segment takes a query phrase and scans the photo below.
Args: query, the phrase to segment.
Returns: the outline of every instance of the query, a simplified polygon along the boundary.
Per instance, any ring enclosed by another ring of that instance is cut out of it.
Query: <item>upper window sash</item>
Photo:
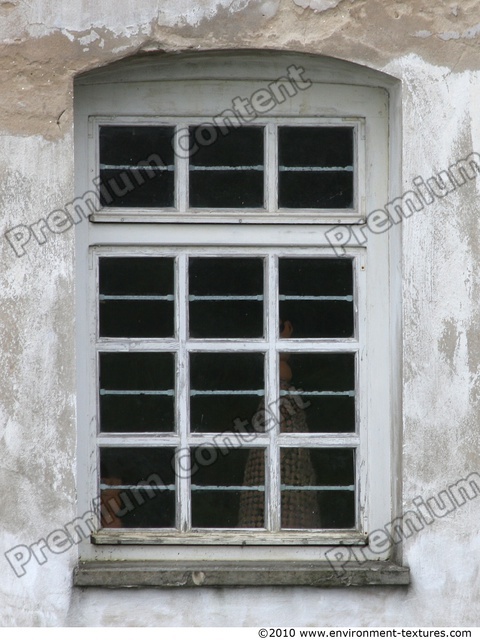
[[[90,215],[93,222],[198,222],[315,223],[336,224],[344,222],[361,223],[365,217],[365,139],[363,118],[282,118],[256,119],[253,124],[227,129],[223,126],[215,126],[206,118],[177,118],[127,117],[90,117],[90,143],[88,153],[89,181],[97,196],[97,210]],[[323,143],[330,150],[316,153]]]

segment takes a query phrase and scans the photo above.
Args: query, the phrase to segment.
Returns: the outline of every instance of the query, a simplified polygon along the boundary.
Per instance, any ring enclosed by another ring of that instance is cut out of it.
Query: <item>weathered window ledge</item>
[[[74,585],[81,587],[105,587],[109,588],[136,587],[217,587],[240,586],[244,587],[263,586],[295,586],[328,587],[408,585],[410,581],[409,569],[389,562],[374,562],[355,563],[334,567],[326,562],[308,563],[271,561],[246,563],[194,561],[190,562],[128,561],[91,561],[79,563],[74,573]]]

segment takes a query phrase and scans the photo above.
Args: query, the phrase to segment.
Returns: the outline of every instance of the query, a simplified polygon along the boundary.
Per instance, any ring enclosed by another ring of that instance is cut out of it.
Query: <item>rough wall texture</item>
[[[72,88],[74,75],[138,52],[244,48],[273,49],[315,53],[341,58],[389,73],[402,81],[403,173],[405,188],[415,176],[429,177],[480,148],[480,122],[477,114],[480,95],[480,1],[322,0],[165,0],[146,4],[132,0],[19,1],[0,1],[0,203],[2,230],[33,221],[73,198]],[[71,588],[71,572],[77,556],[74,548],[17,579],[2,553],[16,544],[33,542],[75,516],[74,237],[66,233],[18,259],[4,240],[0,243],[0,352],[1,521],[0,623],[4,625],[381,625],[480,625],[479,532],[480,500],[468,503],[406,541],[404,552],[414,578],[410,588],[327,590],[292,589],[107,592]],[[404,489],[405,508],[419,494],[431,496],[479,468],[479,371],[480,227],[477,208],[479,186],[473,181],[403,223]]]

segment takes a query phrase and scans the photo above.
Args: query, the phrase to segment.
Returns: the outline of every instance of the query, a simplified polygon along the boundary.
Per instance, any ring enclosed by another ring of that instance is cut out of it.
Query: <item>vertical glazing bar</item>
[[[188,274],[187,254],[182,254],[176,258],[176,322],[179,347],[177,353],[176,372],[176,415],[177,423],[176,428],[179,439],[179,446],[176,457],[176,502],[177,506],[176,526],[183,532],[188,531],[191,526],[190,489],[190,453],[188,443],[188,436],[190,420],[189,387],[189,363],[186,345],[187,337]]]
[[[184,213],[188,210],[189,192],[189,141],[188,126],[184,125],[177,125],[175,128],[174,151],[175,169],[175,206],[179,213]]]
[[[270,213],[276,212],[278,207],[278,161],[277,124],[269,123],[265,128],[265,168],[264,172],[265,188],[265,203],[266,211]]]
[[[269,436],[269,443],[266,458],[266,470],[265,474],[266,484],[265,490],[266,510],[266,525],[267,529],[274,532],[279,530],[281,521],[280,514],[280,455],[278,441],[280,421],[280,409],[278,400],[279,380],[278,358],[276,350],[276,346],[278,331],[278,280],[277,257],[269,254],[266,261],[267,267],[267,277],[265,301],[266,307],[266,336],[269,345],[265,361],[266,375],[265,403],[266,413],[265,428]]]

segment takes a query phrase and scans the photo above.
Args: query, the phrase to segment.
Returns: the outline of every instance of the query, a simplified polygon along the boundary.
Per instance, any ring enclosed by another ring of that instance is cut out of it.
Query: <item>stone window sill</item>
[[[80,587],[132,588],[153,587],[214,587],[295,586],[328,587],[389,586],[409,585],[410,581],[409,569],[389,562],[367,562],[335,567],[326,562],[309,563],[272,561],[264,562],[217,562],[195,561],[188,562],[130,561],[88,561],[79,563],[74,572],[74,585]]]

